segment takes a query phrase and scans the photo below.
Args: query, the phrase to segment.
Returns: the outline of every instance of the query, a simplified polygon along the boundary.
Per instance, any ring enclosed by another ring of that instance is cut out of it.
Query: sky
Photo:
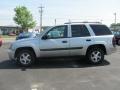
[[[114,23],[114,14],[116,11],[117,15],[117,21],[119,24],[120,20],[120,0],[1,0],[0,3],[0,26],[3,25],[16,25],[14,21],[13,20],[14,14],[15,16],[14,8],[17,6],[26,6],[28,9],[32,14],[35,21],[36,21],[37,25],[38,26],[40,22],[39,8],[37,7],[41,6],[41,3],[44,7],[43,16],[43,24],[44,26],[51,25],[55,25],[55,18],[57,24],[64,24],[64,23],[69,21],[70,20],[73,22],[91,21],[103,21],[101,22],[109,26],[112,23]]]

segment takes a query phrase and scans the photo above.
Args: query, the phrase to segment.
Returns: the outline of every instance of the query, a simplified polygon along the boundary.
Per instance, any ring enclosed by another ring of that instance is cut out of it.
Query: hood
[[[33,44],[38,43],[39,39],[38,41],[38,38],[28,38],[24,39],[18,40],[13,43],[14,44],[18,46],[28,46]]]
[[[26,38],[18,40],[15,41],[17,42],[24,42],[33,40],[37,40],[36,39],[35,37],[31,38]]]

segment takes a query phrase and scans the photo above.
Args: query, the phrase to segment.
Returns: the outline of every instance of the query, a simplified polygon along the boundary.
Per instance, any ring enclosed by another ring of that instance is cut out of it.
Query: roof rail
[[[102,23],[100,22],[90,22],[87,21],[83,22],[67,22],[63,24],[67,24],[78,23]]]

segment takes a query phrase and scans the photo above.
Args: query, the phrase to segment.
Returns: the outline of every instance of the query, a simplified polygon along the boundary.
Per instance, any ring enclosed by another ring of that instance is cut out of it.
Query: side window
[[[85,37],[90,36],[90,34],[86,26],[84,25],[72,25],[71,27],[72,33],[72,37]]]
[[[93,30],[93,32],[94,32],[96,36],[105,35],[111,35],[112,33],[107,26],[103,25],[90,25]]]
[[[62,38],[66,38],[67,36],[67,26],[59,26],[55,27],[48,32],[47,35],[49,38],[50,39]]]

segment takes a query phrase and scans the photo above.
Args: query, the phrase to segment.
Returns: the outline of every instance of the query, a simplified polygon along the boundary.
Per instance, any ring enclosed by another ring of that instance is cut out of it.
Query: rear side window
[[[90,36],[90,34],[86,26],[84,25],[71,25],[72,35],[72,37],[85,37]]]
[[[90,25],[93,30],[93,32],[94,32],[96,36],[107,35],[112,35],[112,33],[107,26],[103,25]]]

